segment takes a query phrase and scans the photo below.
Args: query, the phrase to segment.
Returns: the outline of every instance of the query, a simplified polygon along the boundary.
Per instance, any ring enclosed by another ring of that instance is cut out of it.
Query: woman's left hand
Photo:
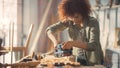
[[[62,48],[65,49],[71,49],[72,48],[74,44],[73,45],[73,41],[66,41],[68,42],[64,42]]]

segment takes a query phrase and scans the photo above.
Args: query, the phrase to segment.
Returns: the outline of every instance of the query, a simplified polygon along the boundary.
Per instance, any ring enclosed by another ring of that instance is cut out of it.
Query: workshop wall
[[[102,5],[100,9],[94,9],[94,10],[91,15],[97,18],[99,22],[100,28],[100,36],[102,48],[104,52],[106,57],[108,58],[106,62],[106,66],[110,66],[112,68],[120,68],[120,62],[119,64],[120,60],[119,56],[120,54],[120,49],[119,47],[115,47],[115,36],[116,28],[120,28],[120,19],[119,21],[120,15],[120,6],[119,6],[116,8],[111,8],[110,10],[110,14],[108,8],[109,8],[108,6],[106,10],[106,4],[107,6],[109,2],[109,0],[101,0],[101,3]],[[28,25],[29,24],[30,26],[30,23],[34,23],[35,25],[35,32],[32,33],[34,33],[33,36],[32,40],[33,39],[34,41],[34,38],[38,29],[40,23],[42,19],[42,17],[44,13],[45,9],[48,6],[46,6],[49,2],[50,1],[42,0],[34,0],[34,2],[31,0],[25,0],[24,3],[24,10],[23,19],[24,25]],[[57,6],[60,1],[56,0],[54,0],[50,10],[49,11],[49,15],[48,15],[45,23],[47,24],[45,25],[39,40],[38,46],[36,48],[36,52],[46,52],[48,48],[52,44],[50,40],[48,40],[47,36],[45,34],[45,30],[47,26],[51,24],[56,22],[58,20],[55,20],[57,16]],[[94,8],[96,4],[95,0],[90,0],[90,1],[92,8]],[[65,33],[61,36],[62,38],[62,40],[66,40],[69,38],[63,35],[67,33]],[[25,29],[25,31],[26,31],[28,27],[27,27],[23,29]],[[105,9],[101,9],[101,8],[105,8]],[[109,17],[108,19],[108,15],[109,13]],[[33,43],[35,42],[31,42],[31,44]],[[115,6],[114,4],[113,7]]]

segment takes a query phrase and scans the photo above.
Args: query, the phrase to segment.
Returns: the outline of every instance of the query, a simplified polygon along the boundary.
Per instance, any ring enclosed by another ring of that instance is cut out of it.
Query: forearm
[[[68,41],[63,43],[63,47],[61,48],[66,49],[71,49],[73,47],[82,48],[83,49],[87,49],[87,44],[85,42],[79,41]]]
[[[72,46],[80,48],[85,49],[87,48],[87,44],[85,42],[79,41],[74,41],[73,43],[74,45]]]
[[[47,33],[47,35],[52,42],[53,42],[55,48],[55,46],[56,46],[58,42],[55,36],[52,32],[48,30]]]

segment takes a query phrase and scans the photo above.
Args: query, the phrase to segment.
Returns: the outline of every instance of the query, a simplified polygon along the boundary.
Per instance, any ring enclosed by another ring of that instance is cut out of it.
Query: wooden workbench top
[[[107,68],[105,66],[101,65],[89,66],[66,66],[68,65],[64,66],[48,66],[50,67],[45,66],[47,67],[38,65],[37,68]]]

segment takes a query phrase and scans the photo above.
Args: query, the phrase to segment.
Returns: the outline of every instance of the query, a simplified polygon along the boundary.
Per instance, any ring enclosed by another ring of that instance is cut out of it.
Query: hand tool
[[[55,49],[54,53],[55,57],[61,57],[68,56],[72,55],[72,49],[62,49],[62,44],[58,44]]]

